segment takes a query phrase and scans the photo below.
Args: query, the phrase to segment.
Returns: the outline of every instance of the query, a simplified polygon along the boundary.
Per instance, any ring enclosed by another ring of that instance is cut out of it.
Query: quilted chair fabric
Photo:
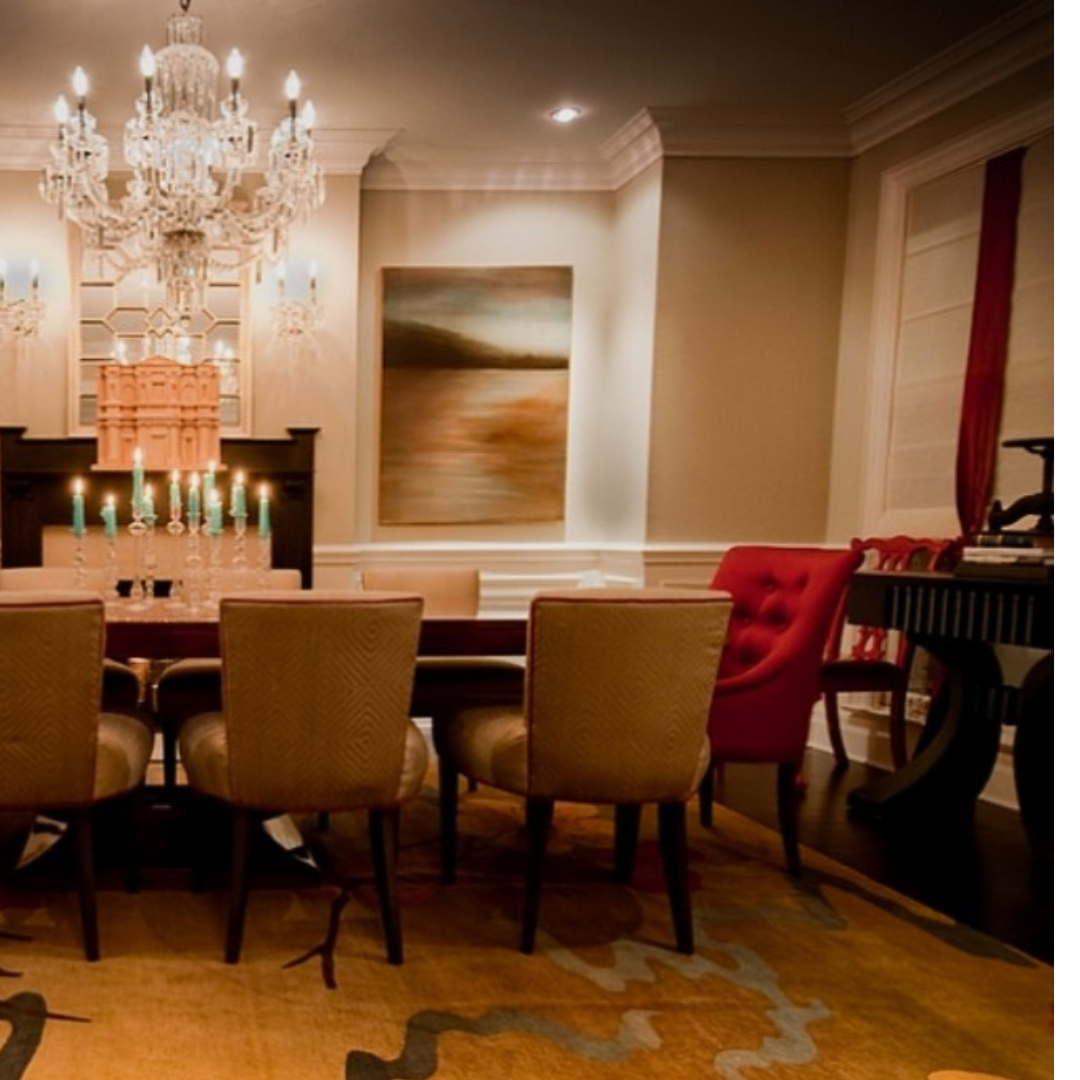
[[[185,719],[204,712],[220,711],[222,706],[222,670],[220,658],[177,658],[162,671],[153,690],[153,706],[155,723],[162,734],[163,783],[167,792],[172,792],[176,786],[177,738],[179,730]],[[266,589],[300,590],[302,582],[300,570],[285,568],[273,568],[266,573]]]
[[[131,666],[106,657],[103,662],[104,668],[101,708],[108,712],[122,712],[140,716],[141,712],[142,687],[138,673]],[[15,590],[51,591],[74,592],[76,580],[73,568],[57,566],[26,566],[0,569],[0,591]],[[105,572],[90,569],[85,572],[85,590],[101,597],[105,587]]]
[[[731,609],[730,599],[707,590],[603,588],[542,592],[531,602],[525,700],[519,709],[493,706],[460,711],[447,723],[440,760],[444,879],[453,880],[456,860],[456,807],[458,774],[525,796],[531,844],[521,948],[530,953],[534,944],[542,858],[555,800],[616,805],[616,873],[628,881],[641,804],[659,803],[677,940],[681,951],[693,952],[688,895],[685,891],[685,803],[697,789],[711,756],[706,727],[716,671]]]
[[[396,964],[403,956],[393,876],[396,812],[422,785],[429,759],[425,739],[408,717],[423,601],[414,594],[284,590],[241,594],[222,599],[223,711],[191,717],[180,730],[179,750],[190,784],[198,793],[220,799],[234,806],[234,879],[225,959],[238,960],[242,933],[247,834],[260,813],[275,811],[323,812],[367,809],[389,959]]]
[[[92,862],[91,808],[99,802],[129,793],[143,783],[153,743],[149,726],[128,715],[100,712],[105,624],[103,602],[84,593],[14,591],[0,594],[0,810],[72,811],[79,852],[79,891],[87,959],[96,960],[99,954]]]
[[[717,569],[710,587],[728,592],[734,599],[734,608],[715,684],[709,724],[713,765],[725,762],[774,762],[779,765],[778,790],[781,829],[791,872],[800,872],[794,816],[795,778],[805,750],[813,705],[821,693],[820,674],[826,641],[851,577],[862,559],[861,551],[745,544],[729,549]],[[702,790],[701,813],[703,824],[711,823],[712,769]]]

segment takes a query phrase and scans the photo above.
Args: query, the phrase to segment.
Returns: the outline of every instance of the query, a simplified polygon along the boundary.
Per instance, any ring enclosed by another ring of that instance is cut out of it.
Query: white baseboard
[[[845,709],[841,707],[841,721],[845,747],[850,760],[892,770],[892,764],[888,737],[887,718],[861,709]],[[1018,809],[1013,773],[1013,760],[1011,746],[1011,732],[1006,731],[993,771],[980,798],[986,802],[1013,809]],[[815,708],[812,718],[808,746],[832,754],[823,707],[820,703]],[[909,724],[909,748],[914,746],[918,736],[918,724],[912,720]]]

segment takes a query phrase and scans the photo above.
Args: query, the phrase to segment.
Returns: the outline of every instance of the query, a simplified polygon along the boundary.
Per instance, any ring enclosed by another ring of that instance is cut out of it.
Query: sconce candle
[[[74,486],[72,516],[72,529],[75,536],[80,538],[84,536],[86,531],[85,518],[85,500],[83,479],[75,479]]]
[[[115,540],[117,535],[117,519],[115,503],[115,497],[110,494],[106,496],[105,503],[100,511],[104,526],[104,535],[107,540]]]
[[[259,490],[258,503],[258,535],[261,537],[268,537],[270,533],[269,501],[267,485],[262,485]]]

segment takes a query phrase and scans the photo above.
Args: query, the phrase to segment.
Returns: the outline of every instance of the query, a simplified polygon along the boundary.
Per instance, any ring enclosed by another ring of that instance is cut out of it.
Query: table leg
[[[1001,719],[997,701],[1002,675],[992,648],[985,643],[931,638],[913,638],[913,643],[919,644],[940,661],[944,670],[943,683],[933,699],[924,733],[910,762],[898,770],[851,791],[847,797],[851,810],[881,816],[931,817],[941,826],[969,821],[979,795],[992,772],[1000,744]]]

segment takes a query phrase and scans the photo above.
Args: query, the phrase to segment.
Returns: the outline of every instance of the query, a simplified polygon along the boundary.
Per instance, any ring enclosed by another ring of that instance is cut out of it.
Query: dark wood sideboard
[[[45,526],[68,525],[72,519],[72,479],[79,475],[84,481],[89,524],[107,491],[125,492],[130,484],[129,474],[95,470],[96,438],[26,438],[26,427],[0,427],[0,565],[8,567],[41,565],[42,559],[42,530]],[[271,496],[272,562],[275,567],[300,569],[304,588],[312,585],[314,476],[314,453],[317,428],[288,428],[288,438],[224,438],[221,443],[225,483],[232,472],[241,468],[247,476],[249,497],[252,501],[260,483],[267,483]]]

